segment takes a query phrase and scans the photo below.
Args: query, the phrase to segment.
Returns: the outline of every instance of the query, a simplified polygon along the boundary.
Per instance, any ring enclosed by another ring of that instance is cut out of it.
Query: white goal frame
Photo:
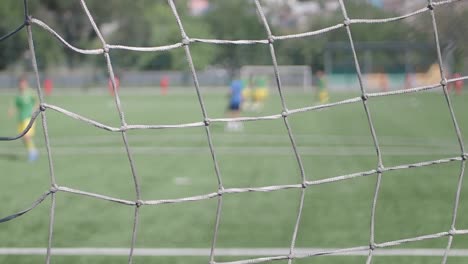
[[[285,89],[285,92],[292,91],[312,91],[312,83],[313,79],[311,67],[306,65],[278,65],[278,71],[280,75],[282,81],[282,85]],[[276,85],[275,81],[276,81],[274,68],[270,65],[245,65],[240,68],[240,78],[243,80],[248,80],[252,77],[263,75],[268,77],[268,83],[269,87],[275,87]]]

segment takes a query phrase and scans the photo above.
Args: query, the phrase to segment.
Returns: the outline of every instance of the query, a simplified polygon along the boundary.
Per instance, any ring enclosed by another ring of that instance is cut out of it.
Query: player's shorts
[[[18,133],[22,133],[27,127],[30,121],[30,119],[26,119],[22,121],[18,124],[17,130],[18,128]],[[34,136],[35,134],[35,125],[33,124],[32,126],[26,134],[26,135],[30,136]]]
[[[230,102],[229,106],[228,107],[229,110],[239,110],[240,108],[240,103],[238,102]]]
[[[322,103],[327,103],[329,100],[329,96],[327,91],[325,90],[321,91],[319,93],[319,101]]]

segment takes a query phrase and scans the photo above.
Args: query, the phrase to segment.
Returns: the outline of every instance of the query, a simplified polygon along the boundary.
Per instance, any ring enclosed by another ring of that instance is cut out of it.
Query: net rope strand
[[[16,136],[0,136],[0,141],[10,141],[19,139],[26,134],[41,114],[41,119],[48,160],[51,187],[26,209],[0,219],[0,223],[10,221],[19,217],[34,209],[50,195],[51,199],[46,264],[51,262],[56,206],[56,195],[58,191],[135,207],[132,234],[128,263],[132,263],[138,228],[139,210],[142,205],[159,205],[201,201],[218,198],[212,243],[210,251],[209,263],[235,263],[239,264],[268,262],[278,260],[288,260],[288,264],[294,259],[359,251],[369,251],[366,263],[371,263],[374,250],[418,241],[448,237],[442,263],[446,263],[455,236],[468,234],[468,229],[457,230],[456,226],[467,156],[465,152],[462,135],[447,88],[447,84],[462,80],[467,80],[468,76],[447,79],[444,71],[437,25],[435,7],[456,3],[463,0],[428,1],[427,6],[399,16],[379,19],[369,19],[349,18],[343,0],[338,0],[345,22],[316,30],[297,34],[273,36],[259,0],[254,0],[256,10],[261,18],[259,22],[264,26],[268,38],[252,40],[231,40],[191,38],[185,32],[182,19],[179,15],[173,0],[167,0],[179,28],[182,40],[174,44],[150,47],[137,47],[107,44],[84,0],[79,0],[86,15],[103,47],[99,49],[84,49],[73,46],[52,28],[40,20],[32,17],[29,13],[27,0],[23,0],[24,9],[24,22],[8,33],[0,37],[0,41],[4,41],[26,28],[27,37],[40,105],[34,112],[30,122],[26,128]],[[153,52],[171,50],[178,48],[184,49],[203,117],[202,121],[178,124],[166,124],[134,125],[126,123],[124,113],[116,86],[112,63],[109,52],[113,49],[121,49],[142,52]],[[189,45],[195,42],[214,45],[268,45],[272,61],[272,65],[282,106],[282,112],[276,115],[234,118],[209,118],[206,109]],[[426,13],[430,14],[441,81],[437,84],[409,88],[394,91],[367,93],[362,82],[362,76],[351,32],[351,25],[363,23],[369,24],[388,23],[420,15]],[[175,199],[141,200],[140,185],[127,135],[127,130],[138,129],[179,129],[204,126],[218,184],[217,192]],[[421,92],[440,88],[446,101],[460,149],[461,155],[442,159],[425,161],[388,167],[383,167],[382,156],[367,101],[371,98]],[[135,189],[136,199],[132,201],[57,185],[47,124],[46,113],[49,109],[60,113],[79,121],[107,131],[121,133],[126,153],[128,157]],[[423,167],[456,162],[460,162],[460,168],[453,205],[451,223],[448,231],[377,243],[375,239],[375,211],[377,207],[380,186],[385,172]],[[273,42],[289,39],[317,36],[345,27],[349,40],[362,96],[331,103],[288,110],[283,96],[279,70]],[[307,180],[299,152],[288,119],[289,115],[340,106],[352,103],[363,103],[378,161],[376,169],[342,175],[316,180]],[[265,121],[283,119],[300,171],[301,183],[295,184],[240,188],[224,188],[210,128],[212,122],[251,121]],[[215,262],[216,242],[220,226],[223,196],[240,194],[250,192],[275,192],[289,189],[301,189],[299,206],[288,255],[239,260],[230,262]],[[103,55],[114,91],[116,108],[121,122],[121,127],[112,127],[63,108],[45,102],[41,89],[33,39],[32,24],[48,32],[67,48],[75,52],[87,55]],[[372,200],[370,219],[370,236],[369,245],[329,250],[302,255],[295,253],[295,243],[300,225],[306,187],[340,182],[375,175],[377,179]]]
[[[210,125],[207,112],[201,91],[197,75],[193,61],[189,45],[190,41],[188,36],[185,31],[180,17],[178,13],[177,9],[173,0],[168,0],[168,3],[175,18],[178,26],[180,30],[183,46],[186,56],[186,57],[192,77],[197,96],[200,106],[202,112],[203,120],[205,126],[205,130],[210,151],[213,163],[218,185],[217,207],[216,212],[213,236],[210,252],[210,263],[214,263],[216,245],[219,229],[221,218],[223,199],[222,193],[224,188],[217,158],[214,147],[211,132],[209,125]]]
[[[361,96],[364,109],[367,119],[373,142],[376,150],[377,160],[377,179],[375,187],[374,196],[372,201],[370,225],[370,229],[369,250],[368,257],[366,261],[366,264],[372,263],[372,259],[375,246],[375,215],[379,192],[382,180],[382,170],[384,167],[382,159],[382,155],[379,144],[374,125],[368,104],[368,97],[363,83],[363,79],[359,62],[353,40],[352,36],[350,20],[343,0],[339,0],[340,7],[344,18],[344,23],[346,30],[347,35],[349,39],[350,44],[356,71],[361,91]]]
[[[49,138],[46,114],[43,107],[40,107],[41,113],[42,124],[46,149],[48,157],[49,170],[51,185],[50,191],[51,197],[51,205],[50,210],[48,239],[46,255],[46,264],[49,264],[51,260],[51,251],[53,240],[53,233],[55,220],[56,200],[56,188],[57,184],[54,169],[54,165],[50,143],[50,138]],[[35,76],[36,86],[36,90],[39,98],[39,102],[41,106],[45,102],[44,97],[42,91],[37,62],[35,51],[32,31],[28,7],[27,0],[24,0],[24,11],[26,24],[28,44],[31,55],[31,62]],[[29,130],[31,126],[27,125],[29,126]]]
[[[272,32],[270,28],[264,13],[261,5],[258,0],[254,1],[258,14],[260,15],[261,21],[266,31],[269,44],[269,48],[272,61],[273,65],[274,74],[277,86],[278,92],[281,100],[282,112],[282,116],[291,144],[300,172],[301,182],[302,187],[301,191],[300,198],[296,220],[294,227],[290,246],[290,250],[289,254],[291,257],[294,253],[294,250],[303,209],[304,205],[306,186],[306,175],[302,160],[298,150],[296,142],[290,125],[288,119],[288,110],[284,96],[283,97],[282,87],[279,70],[274,45],[274,41],[272,36]],[[292,258],[288,258],[288,264],[291,264]]]
[[[452,232],[456,230],[455,226],[458,210],[459,202],[466,164],[466,157],[464,154],[465,150],[462,136],[456,116],[453,107],[450,96],[447,89],[447,81],[443,65],[441,48],[435,12],[434,11],[433,0],[428,0],[428,7],[430,10],[432,25],[436,47],[438,63],[440,72],[441,82],[444,97],[446,101],[450,115],[456,134],[457,139],[459,143],[460,151],[463,158],[461,162],[461,166],[455,199],[453,207],[452,218],[449,234],[446,250],[442,260],[442,264],[446,264],[453,240],[453,236]]]
[[[137,236],[137,232],[139,220],[139,214],[141,203],[141,186],[137,175],[136,168],[129,144],[126,130],[121,131],[122,138],[125,148],[130,167],[134,185],[136,197],[133,226],[132,230],[131,243],[128,261],[129,264],[133,263],[133,254],[136,242]],[[115,76],[107,44],[98,27],[95,22],[93,17],[90,12],[84,0],[80,1],[82,7],[88,18],[96,34],[100,40],[103,46],[104,56],[106,63],[109,76],[111,82],[114,95],[115,104],[119,115],[122,127],[126,127],[127,123],[125,119],[125,115],[121,103],[119,93],[116,83]]]

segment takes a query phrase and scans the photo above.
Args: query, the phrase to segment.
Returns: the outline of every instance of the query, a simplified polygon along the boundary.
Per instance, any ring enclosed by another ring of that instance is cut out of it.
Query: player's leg
[[[263,106],[268,96],[269,91],[267,87],[262,87],[259,91],[259,96],[260,108],[263,108]]]
[[[253,92],[253,99],[252,110],[257,111],[260,109],[261,103],[261,93],[260,88],[255,88]]]
[[[232,118],[236,118],[240,116],[240,102],[231,102],[229,105],[229,117]],[[226,130],[229,131],[238,131],[243,129],[243,125],[241,122],[235,121],[228,121],[226,125]]]
[[[241,107],[245,110],[251,110],[252,102],[252,89],[249,87],[247,87],[243,89],[242,92],[243,101]]]
[[[233,103],[231,102],[229,102],[227,109],[227,114],[229,118],[232,118],[233,116]],[[226,131],[230,131],[233,130],[233,121],[228,121],[226,124],[225,129]]]
[[[30,136],[26,136],[26,134],[23,138],[24,143],[28,151],[28,159],[29,161],[33,161],[37,160],[38,156],[38,151],[35,147],[35,145],[32,137]]]
[[[29,130],[23,137],[23,142],[28,152],[28,159],[29,161],[33,161],[37,160],[38,156],[38,151],[35,146],[34,142],[33,137],[35,133],[35,126],[33,125]],[[27,127],[30,121],[29,119],[21,122],[18,129],[20,132],[24,131]]]
[[[320,103],[327,103],[329,101],[329,97],[328,92],[329,91],[324,90],[320,91],[319,95],[319,99]]]
[[[234,120],[232,129],[236,131],[242,131],[243,129],[243,123],[239,121],[235,121]],[[240,116],[240,112],[239,110],[235,110],[233,113],[233,117],[236,118]]]

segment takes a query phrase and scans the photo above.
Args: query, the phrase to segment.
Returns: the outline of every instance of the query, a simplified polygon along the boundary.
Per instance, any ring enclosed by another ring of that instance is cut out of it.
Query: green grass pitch
[[[449,163],[384,173],[376,213],[376,243],[446,231],[450,228],[454,200],[461,162]],[[134,186],[120,133],[104,131],[48,109],[46,113],[56,178],[58,185],[130,200],[135,200]],[[204,128],[195,128],[128,131],[129,141],[133,154],[144,200],[179,198],[216,192],[217,183]],[[386,167],[459,156],[460,152],[446,102],[440,91],[372,98],[368,101]],[[308,181],[375,169],[377,160],[362,102],[291,115],[289,120],[299,148]],[[226,132],[222,123],[212,123],[211,128],[224,188],[253,187],[300,183],[300,174],[283,121],[279,120],[245,122],[243,132]],[[307,187],[303,214],[296,243],[296,247],[332,248],[362,246],[369,244],[371,204],[377,175]],[[292,189],[265,193],[225,194],[224,199],[217,248],[289,248],[298,208],[300,189]],[[58,192],[53,247],[126,247],[130,246],[133,214],[133,207],[73,194]],[[213,234],[217,200],[210,199],[196,202],[142,207],[136,246],[151,248],[210,248]],[[21,141],[0,142],[0,218],[26,208],[51,186],[41,122],[38,118],[36,141],[41,153],[40,161],[28,164]],[[202,116],[196,94],[192,90],[168,95],[123,93],[122,103],[127,124],[177,124],[202,121]],[[32,211],[12,221],[0,224],[0,247],[47,247],[50,197]],[[62,95],[46,97],[47,102],[114,127],[120,127],[119,119],[113,100],[107,95]],[[126,263],[127,257],[81,256],[52,256],[53,263]],[[224,93],[205,92],[203,96],[209,117],[225,117],[226,97]],[[16,134],[16,122],[5,115],[12,96],[3,94],[0,98],[0,136]],[[134,263],[208,263],[208,257],[137,257]],[[468,95],[452,96],[455,112],[465,137],[468,130]],[[308,257],[293,263],[365,263],[365,256]],[[384,257],[376,256],[373,263],[440,263],[441,257]],[[315,104],[313,94],[287,93],[286,102],[289,110]],[[468,185],[464,182],[456,228],[468,229]],[[277,94],[272,94],[260,112],[243,112],[243,116],[256,116],[282,113]],[[448,240],[443,238],[402,245],[397,248],[445,248]],[[44,256],[0,256],[0,263],[35,263],[44,261]],[[467,248],[468,240],[465,236],[455,236],[453,248]],[[331,94],[332,102],[358,95],[350,94]],[[448,263],[465,263],[468,258],[450,257]],[[218,261],[250,258],[246,257],[215,257]]]

